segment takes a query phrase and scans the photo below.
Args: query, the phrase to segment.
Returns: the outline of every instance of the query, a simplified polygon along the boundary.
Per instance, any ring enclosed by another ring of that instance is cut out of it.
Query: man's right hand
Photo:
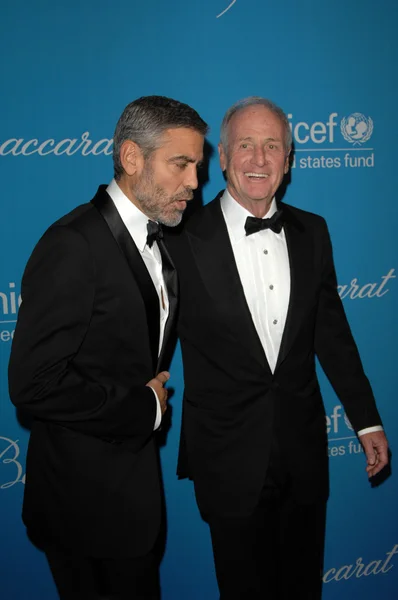
[[[156,377],[150,380],[146,385],[154,390],[159,400],[160,405],[161,409],[162,415],[164,414],[167,408],[167,400],[168,394],[167,390],[163,387],[165,383],[170,379],[170,373],[166,371],[162,372],[158,373]]]

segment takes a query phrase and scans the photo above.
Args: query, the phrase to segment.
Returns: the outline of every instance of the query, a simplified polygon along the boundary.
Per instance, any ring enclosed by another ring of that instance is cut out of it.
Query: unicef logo
[[[361,113],[352,113],[349,117],[341,119],[341,132],[345,140],[355,145],[361,145],[369,140],[373,131],[373,122],[370,117],[366,117]]]

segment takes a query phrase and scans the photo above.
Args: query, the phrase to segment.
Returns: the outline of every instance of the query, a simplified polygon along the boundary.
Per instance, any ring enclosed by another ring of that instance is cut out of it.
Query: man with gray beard
[[[153,552],[161,522],[161,491],[158,461],[154,437],[167,406],[167,392],[163,387],[170,375],[165,369],[176,309],[177,286],[175,270],[162,238],[161,225],[177,226],[197,184],[197,168],[202,159],[207,125],[191,107],[165,97],[151,96],[138,99],[127,106],[119,120],[114,137],[114,179],[109,186],[101,186],[92,202],[80,206],[51,226],[38,243],[29,260],[22,280],[22,302],[13,343],[9,369],[10,396],[14,404],[31,415],[33,422],[28,452],[23,518],[32,539],[44,549],[62,600],[91,599],[158,599],[158,571]]]

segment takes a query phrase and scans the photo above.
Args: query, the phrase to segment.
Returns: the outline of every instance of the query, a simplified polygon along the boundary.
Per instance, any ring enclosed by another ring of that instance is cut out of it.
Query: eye
[[[248,143],[242,143],[241,146],[242,149],[247,149],[249,147]]]
[[[184,162],[182,163],[176,163],[177,168],[181,170],[184,170],[187,166],[188,163]]]
[[[269,149],[274,150],[272,149],[276,149],[276,146],[275,145],[271,143],[270,145],[269,143]]]

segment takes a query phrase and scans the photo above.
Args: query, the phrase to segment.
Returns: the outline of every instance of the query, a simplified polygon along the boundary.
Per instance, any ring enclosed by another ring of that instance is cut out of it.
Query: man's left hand
[[[382,470],[388,463],[388,443],[384,431],[377,431],[375,432],[367,433],[358,437],[363,447],[367,460],[367,465],[366,469],[369,478],[371,478]]]

